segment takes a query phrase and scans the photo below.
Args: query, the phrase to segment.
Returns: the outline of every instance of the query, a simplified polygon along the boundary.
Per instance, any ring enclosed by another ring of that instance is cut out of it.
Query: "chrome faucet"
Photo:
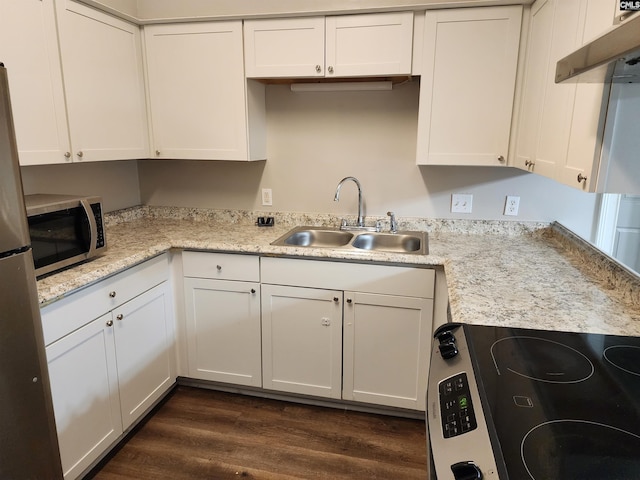
[[[360,182],[354,176],[349,176],[342,179],[337,186],[334,198],[334,201],[339,201],[340,190],[342,185],[345,181],[349,180],[353,181],[356,185],[358,189],[358,210],[357,227],[364,227],[363,205],[362,198],[362,190]]]

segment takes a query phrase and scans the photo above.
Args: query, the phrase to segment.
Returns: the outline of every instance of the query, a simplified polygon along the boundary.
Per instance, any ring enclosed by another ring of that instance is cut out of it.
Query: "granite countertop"
[[[255,227],[256,212],[219,211],[167,208],[137,207],[106,215],[108,249],[105,255],[38,280],[39,303],[44,306],[82,288],[173,248],[306,257],[442,267],[446,275],[452,321],[477,324],[640,336],[640,279],[618,266],[560,226],[514,222],[399,219],[402,230],[425,230],[429,232],[429,255],[419,255],[380,253],[300,247],[277,247],[269,244],[296,225],[336,226],[337,218],[327,215],[276,214],[276,227]]]

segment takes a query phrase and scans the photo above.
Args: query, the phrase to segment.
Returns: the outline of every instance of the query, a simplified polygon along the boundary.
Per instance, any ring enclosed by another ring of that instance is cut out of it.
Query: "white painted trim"
[[[618,194],[603,194],[597,224],[596,237],[595,242],[596,246],[612,257],[615,243],[617,222],[621,196]]]

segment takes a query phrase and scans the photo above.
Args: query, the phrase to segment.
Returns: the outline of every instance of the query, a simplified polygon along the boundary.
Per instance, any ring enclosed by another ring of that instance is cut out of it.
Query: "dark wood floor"
[[[424,421],[384,416],[305,405],[179,386],[157,410],[100,469],[90,476],[98,480],[157,479],[367,479],[403,480],[428,478]]]

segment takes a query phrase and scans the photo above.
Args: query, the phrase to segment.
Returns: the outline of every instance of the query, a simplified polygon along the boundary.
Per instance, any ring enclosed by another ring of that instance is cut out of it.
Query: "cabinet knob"
[[[577,177],[577,182],[580,183],[585,182],[587,181],[587,177],[583,175],[581,174],[583,173],[579,173]]]
[[[503,155],[499,155],[498,157],[498,161],[500,162],[504,162],[505,161],[505,157]]]
[[[347,298],[346,302],[349,304],[353,303],[352,302],[352,299],[351,298]]]
[[[118,314],[116,317],[117,320],[119,321],[123,320],[124,317],[123,314]]]
[[[109,295],[110,298],[115,298],[116,296],[116,292],[114,291],[110,291],[108,295]]]
[[[319,64],[315,66],[315,69],[317,73],[321,73],[322,69],[321,64],[320,66]]]
[[[78,151],[76,155],[80,158],[84,157],[83,156],[83,151]]]
[[[113,322],[112,320],[108,320],[106,323],[106,326],[111,327],[113,326]]]
[[[160,156],[161,154],[161,152],[159,150],[155,150],[155,152],[156,156]]]
[[[250,291],[253,295],[254,294],[256,293],[256,290],[252,288]]]
[[[216,268],[219,272],[220,271],[222,270],[222,266],[221,265],[217,265]]]
[[[334,72],[334,70],[333,66],[329,66],[328,68],[328,72],[331,74],[335,73]]]
[[[333,301],[336,303],[339,302],[339,297],[335,296],[337,297],[333,297]]]
[[[70,159],[71,155],[71,152],[68,151],[64,153],[64,157],[67,159]]]
[[[535,162],[528,160],[525,161],[525,166],[528,167],[533,167],[535,164]]]

